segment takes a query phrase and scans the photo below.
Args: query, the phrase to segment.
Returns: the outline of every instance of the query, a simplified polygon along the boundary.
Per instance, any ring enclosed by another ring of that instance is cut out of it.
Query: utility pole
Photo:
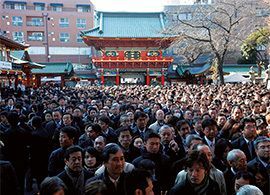
[[[48,13],[42,13],[43,18],[44,16],[45,30],[44,42],[45,41],[43,44],[45,45],[45,53],[47,62],[50,62],[49,46],[48,31],[48,22],[49,16],[48,18]]]

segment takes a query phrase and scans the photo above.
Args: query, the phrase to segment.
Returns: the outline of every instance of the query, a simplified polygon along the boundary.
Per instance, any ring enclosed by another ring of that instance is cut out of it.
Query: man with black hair
[[[155,188],[155,194],[160,194],[162,190],[164,192],[168,190],[170,181],[169,179],[168,170],[171,164],[168,156],[163,154],[162,153],[160,149],[161,144],[161,140],[160,135],[150,130],[146,132],[144,143],[145,148],[142,152],[141,156],[140,156],[133,160],[132,164],[136,167],[138,167],[139,162],[144,159],[148,159],[153,161],[154,162],[155,162],[156,177],[157,181]]]
[[[87,183],[98,180],[102,180],[105,184],[107,188],[106,193],[104,194],[117,195],[125,195],[126,193],[126,188],[125,183],[126,177],[126,173],[124,173],[124,169],[125,161],[124,155],[121,149],[118,145],[114,143],[109,143],[111,144],[106,145],[102,153],[103,161],[105,167],[105,171],[102,173],[88,180]]]
[[[128,126],[123,126],[125,127],[120,127],[117,131],[118,143],[121,148],[123,152],[125,157],[125,161],[130,163],[136,158],[139,156],[140,156],[140,150],[137,148],[133,146],[132,141],[132,131],[130,127]]]
[[[270,138],[269,138],[265,136],[261,136],[256,139],[254,143],[257,156],[252,160],[248,163],[248,170],[254,174],[256,178],[256,183],[258,187],[262,190],[264,194],[270,194]]]
[[[64,193],[67,195],[83,195],[85,190],[84,186],[85,186],[86,181],[94,175],[90,172],[83,169],[83,164],[82,166],[83,161],[82,150],[79,146],[70,146],[70,147],[66,149],[64,156],[65,167],[64,169],[58,176],[65,184],[67,187],[67,191]]]
[[[64,168],[64,154],[66,149],[74,144],[77,138],[77,133],[76,129],[70,126],[67,126],[61,129],[60,130],[60,134],[59,138],[60,148],[57,149],[52,152],[49,158],[48,171],[49,176],[54,176],[60,173]]]
[[[115,132],[113,128],[111,126],[110,128],[111,121],[109,117],[105,116],[101,116],[98,120],[98,124],[100,125],[102,132],[102,137],[103,135],[106,139],[107,143],[112,143],[110,142],[116,143],[117,141],[117,137]]]
[[[214,119],[210,118],[208,119],[204,119],[202,122],[202,130],[204,134],[203,141],[206,145],[208,145],[212,153],[214,153],[214,150],[216,141],[216,137],[218,133],[217,127],[217,123]]]
[[[148,171],[141,169],[136,169],[127,175],[126,184],[127,194],[130,195],[140,195],[142,194],[147,195],[154,195],[153,188],[153,184],[151,179],[151,175]]]
[[[151,129],[148,129],[147,126],[147,118],[148,118],[147,114],[141,111],[136,111],[134,115],[134,119],[136,126],[132,129],[134,136],[139,136],[144,140],[145,133]]]
[[[256,157],[256,155],[254,145],[254,139],[256,138],[257,134],[256,130],[257,128],[255,119],[247,117],[243,119],[242,119],[240,123],[240,124],[242,131],[242,136],[232,142],[232,144],[233,148],[242,150],[246,155],[247,161],[248,162],[254,158]]]

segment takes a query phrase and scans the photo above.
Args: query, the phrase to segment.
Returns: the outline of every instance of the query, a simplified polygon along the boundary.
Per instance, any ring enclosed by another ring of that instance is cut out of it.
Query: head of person
[[[96,124],[88,124],[90,125],[86,125],[85,130],[86,135],[91,139],[94,140],[100,135],[102,131],[100,125]]]
[[[101,162],[100,155],[98,151],[94,148],[90,146],[84,151],[84,165],[88,168],[93,168],[99,166]]]
[[[138,112],[135,112],[134,117],[134,121],[135,121],[137,126],[139,129],[143,129],[146,128],[147,122],[147,118],[148,118],[146,114],[146,113],[140,111],[136,111]]]
[[[62,115],[61,111],[57,110],[54,110],[52,114],[53,120],[57,122],[61,121],[62,117]]]
[[[184,139],[185,139],[188,134],[190,134],[191,129],[189,124],[187,120],[181,120],[179,121],[178,121],[176,125],[180,136]]]
[[[103,182],[105,181],[100,180],[97,180],[93,181],[86,183],[85,188],[85,195],[106,195],[107,189],[107,187],[105,183]]]
[[[59,98],[58,101],[58,102],[60,106],[64,106],[66,103],[66,101],[64,97],[63,96]]]
[[[119,143],[123,148],[128,149],[132,142],[132,131],[130,127],[131,126],[124,126],[117,129],[117,130],[118,141]]]
[[[207,119],[204,119],[202,122],[202,127],[204,135],[210,140],[213,141],[216,136],[217,136],[218,132],[217,128],[217,124],[215,120],[211,118]]]
[[[242,131],[243,136],[247,139],[250,140],[255,140],[253,139],[257,136],[257,132],[256,123],[255,119],[248,117],[242,119],[240,124]]]
[[[241,187],[238,191],[236,195],[263,195],[263,192],[257,187],[253,185],[245,185]]]
[[[252,108],[252,112],[255,114],[260,114],[261,110],[260,111],[261,107],[261,102],[257,100],[254,100],[251,105],[252,105],[251,108]]]
[[[103,162],[106,169],[110,177],[115,178],[113,179],[119,178],[119,176],[123,173],[125,161],[124,155],[121,149],[118,145],[114,143],[111,143],[106,145],[102,153]]]
[[[237,122],[241,122],[239,121],[241,120],[243,116],[243,112],[240,106],[236,105],[238,106],[234,106],[232,109],[231,114],[231,118]]]
[[[165,115],[163,110],[157,110],[156,115],[155,114],[157,121],[163,122],[164,120]]]
[[[70,126],[72,123],[73,119],[73,115],[69,113],[64,113],[62,118],[64,126],[65,125],[66,126]]]
[[[98,136],[94,141],[94,147],[98,152],[102,152],[106,144],[106,139],[102,136]]]
[[[228,153],[227,157],[227,161],[229,165],[229,166],[233,168],[235,172],[240,171],[246,171],[247,169],[247,159],[245,153],[239,149],[234,149],[229,152]]]
[[[78,118],[82,117],[83,114],[82,111],[79,107],[76,107],[73,111],[73,117],[78,117]]]
[[[44,113],[45,121],[48,122],[52,120],[53,120],[52,112],[48,111]]]
[[[130,126],[132,122],[131,123],[130,117],[126,114],[124,114],[120,116],[120,121],[119,119],[120,123],[120,126]]]
[[[205,154],[201,152],[195,150],[188,154],[185,166],[186,168],[187,174],[187,178],[190,182],[191,184],[196,185],[200,185],[205,179],[208,176],[210,168],[210,164]]]
[[[193,116],[193,115],[192,111],[188,110],[186,110],[184,114],[184,119],[187,120],[192,120]]]
[[[19,121],[19,114],[17,112],[11,111],[13,112],[9,112],[7,116],[8,123],[12,126],[10,127],[16,127],[18,125]]]
[[[171,127],[167,125],[164,125],[160,128],[159,133],[159,134],[161,138],[161,143],[164,144],[169,144],[172,139],[173,141],[174,133],[172,127]]]
[[[215,145],[214,156],[218,159],[222,160],[226,160],[227,155],[230,150],[232,150],[232,144],[226,139],[222,138],[218,140]]]
[[[259,136],[261,137],[257,137],[254,143],[255,149],[255,151],[258,157],[265,162],[268,162],[269,164],[270,158],[270,138],[269,138],[265,136]]]
[[[95,118],[97,115],[97,109],[91,106],[88,110],[88,114],[90,118]]]
[[[42,118],[39,116],[34,116],[31,120],[32,127],[35,129],[42,127]]]
[[[58,177],[54,176],[55,177],[46,177],[42,182],[40,186],[40,190],[39,195],[64,195],[67,188],[63,181]]]
[[[202,130],[202,121],[201,117],[194,117],[193,120],[193,124],[194,128],[197,132],[201,132]]]
[[[111,107],[110,112],[114,115],[118,115],[120,112],[120,105],[118,103],[114,103]]]
[[[195,145],[201,144],[203,143],[202,139],[199,135],[193,134],[191,134],[187,136],[186,139],[186,145],[188,149],[188,152],[192,151]]]
[[[133,195],[154,195],[153,188],[153,184],[151,178],[151,174],[147,171],[143,169],[136,169],[134,170],[128,174],[126,182],[127,186],[129,186],[127,190],[128,190],[128,193],[126,194]]]
[[[105,116],[101,116],[100,118],[99,116],[98,123],[100,126],[102,130],[102,131],[106,131],[108,129],[111,122],[109,117]]]
[[[66,148],[72,145],[76,142],[77,136],[77,131],[74,127],[70,126],[66,126],[60,129],[59,141],[60,145],[62,148]]]
[[[227,120],[226,117],[227,116],[223,113],[219,113],[217,117],[217,125],[222,128],[225,124]]]
[[[141,149],[143,146],[143,141],[141,137],[137,136],[133,138],[133,146],[139,149]]]
[[[150,130],[146,132],[145,136],[144,145],[146,149],[146,151],[152,154],[157,154],[159,152],[160,148],[161,137],[156,133]]]
[[[234,179],[234,186],[235,192],[238,192],[241,187],[245,185],[251,184],[252,185],[254,184],[255,180],[254,176],[250,173],[246,171],[238,171],[235,176]]]
[[[204,153],[206,156],[210,164],[212,161],[212,159],[213,155],[208,145],[204,144],[199,144],[195,146],[196,147],[194,148],[200,152]]]
[[[76,172],[81,172],[83,167],[82,165],[83,163],[83,156],[82,158],[83,151],[81,147],[77,146],[73,145],[75,146],[71,146],[65,150],[64,160],[65,164],[71,171]]]

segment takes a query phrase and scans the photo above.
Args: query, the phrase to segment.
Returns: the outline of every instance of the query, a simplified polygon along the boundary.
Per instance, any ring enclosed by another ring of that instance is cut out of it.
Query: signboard
[[[0,69],[11,70],[12,68],[12,63],[10,62],[4,61],[0,61]]]

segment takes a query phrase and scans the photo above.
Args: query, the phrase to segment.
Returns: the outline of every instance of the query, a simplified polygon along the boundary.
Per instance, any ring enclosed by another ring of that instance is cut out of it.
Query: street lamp
[[[50,57],[51,57],[49,53],[49,46],[48,31],[48,22],[49,18],[48,15],[50,14],[46,13],[42,13],[43,18],[44,16],[45,28],[45,33],[44,40],[45,38],[44,42],[45,41],[43,44],[45,45],[45,53],[47,61],[48,62],[50,62]]]

